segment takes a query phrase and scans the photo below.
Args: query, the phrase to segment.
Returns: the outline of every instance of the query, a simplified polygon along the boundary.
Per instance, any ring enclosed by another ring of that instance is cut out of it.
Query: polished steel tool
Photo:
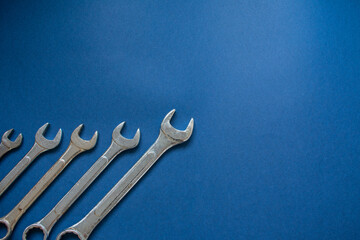
[[[50,169],[26,195],[18,204],[18,205],[5,216],[0,219],[0,224],[6,225],[7,231],[6,235],[2,238],[0,240],[8,239],[12,232],[16,224],[21,217],[27,210],[32,204],[63,170],[71,161],[75,157],[79,154],[85,151],[89,150],[95,146],[97,139],[98,134],[97,130],[90,141],[86,141],[80,138],[79,133],[81,130],[83,125],[82,124],[73,131],[71,137],[71,141],[66,151]]]
[[[185,131],[179,131],[171,126],[170,121],[175,111],[173,110],[167,114],[162,123],[159,137],[155,142],[138,161],[107,194],[81,221],[60,233],[57,237],[57,240],[59,240],[67,233],[76,235],[80,240],[86,240],[97,225],[122,199],[161,156],[168,149],[189,139],[192,133],[194,123],[193,119],[191,119]]]
[[[23,139],[21,132],[18,136],[15,140],[16,141],[12,141],[8,138],[9,136],[13,131],[13,129],[10,129],[3,134],[0,145],[0,158],[7,153],[7,152],[20,146],[22,142],[22,137]]]
[[[53,140],[46,139],[43,135],[49,124],[47,123],[40,127],[35,136],[35,142],[33,146],[30,150],[20,161],[5,177],[0,183],[0,197],[5,191],[21,174],[33,161],[34,159],[42,153],[54,148],[57,147],[60,142],[62,135],[62,130],[60,129]]]
[[[40,228],[44,235],[44,240],[47,239],[52,228],[58,220],[87,188],[101,173],[111,162],[116,156],[127,149],[131,149],[137,146],[139,142],[140,136],[140,130],[138,129],[133,139],[127,139],[122,136],[120,132],[126,122],[123,122],[115,128],[112,134],[112,141],[110,147],[106,151],[93,165],[81,178],[61,200],[57,204],[45,217],[38,222],[31,225],[26,228],[23,234],[23,240],[26,240],[28,232],[32,229],[36,228]]]

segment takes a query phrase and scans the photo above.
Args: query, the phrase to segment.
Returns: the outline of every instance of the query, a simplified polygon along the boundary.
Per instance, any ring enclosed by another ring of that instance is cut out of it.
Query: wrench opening
[[[3,219],[0,219],[0,227],[1,233],[0,237],[3,237],[1,238],[0,239],[1,240],[9,239],[7,238],[11,235],[12,231],[10,224],[7,220]],[[3,236],[3,231],[1,229],[5,228],[4,227],[6,228],[6,234],[7,235]]]
[[[166,115],[161,124],[161,131],[169,138],[176,142],[180,143],[184,142],[188,140],[192,134],[193,129],[194,125],[194,120],[192,117],[191,119],[187,126],[185,130],[179,130],[173,127],[170,122],[172,118],[175,113],[175,109],[173,109]]]
[[[56,240],[64,239],[68,237],[69,236],[74,236],[74,235],[78,237],[78,239],[82,240],[86,240],[87,238],[84,237],[81,233],[74,229],[66,229],[57,236]],[[66,237],[64,238],[62,237]]]
[[[35,140],[37,144],[48,150],[52,149],[58,146],[61,140],[62,136],[62,129],[60,128],[57,133],[53,140],[48,140],[50,139],[45,138],[44,134],[50,124],[48,123],[47,123],[40,127],[35,136]]]
[[[3,134],[2,139],[2,143],[7,147],[10,149],[16,148],[19,147],[22,142],[22,138],[23,138],[22,134],[20,133],[14,141],[10,140],[9,138],[12,134],[14,130],[15,129],[10,129]]]
[[[43,236],[43,240],[46,240],[48,237],[48,233],[44,227],[42,225],[38,224],[33,224],[29,226],[24,230],[22,238],[24,240],[28,239],[27,238],[28,233],[30,233],[29,235],[32,235],[30,234],[36,232],[40,232],[37,230],[41,230],[41,233],[42,231],[44,238]]]

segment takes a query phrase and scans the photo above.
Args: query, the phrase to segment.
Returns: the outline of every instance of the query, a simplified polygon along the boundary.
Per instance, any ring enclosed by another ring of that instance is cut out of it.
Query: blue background
[[[0,216],[8,213],[52,165],[68,146],[71,132],[81,123],[86,124],[81,136],[89,139],[95,130],[100,132],[97,148],[76,158],[27,212],[16,226],[12,239],[19,239],[26,226],[39,220],[48,212],[109,146],[113,128],[122,121],[128,122],[122,134],[131,138],[138,127],[141,131],[141,143],[136,150],[124,153],[115,160],[54,227],[50,239],[54,239],[59,232],[77,222],[101,199],[157,138],[162,118],[173,108],[178,109],[172,125],[184,129],[192,116],[195,120],[195,130],[189,142],[166,153],[124,200],[110,213],[91,235],[91,239],[360,239],[360,144],[359,135],[360,103],[360,3],[356,1],[211,1],[9,1],[0,2],[0,71],[1,133],[11,128],[24,135],[22,147],[0,159],[0,178],[4,177],[32,146],[37,129],[46,122],[52,123],[46,136],[52,138],[60,127],[65,131],[60,147],[39,157],[0,199]]]

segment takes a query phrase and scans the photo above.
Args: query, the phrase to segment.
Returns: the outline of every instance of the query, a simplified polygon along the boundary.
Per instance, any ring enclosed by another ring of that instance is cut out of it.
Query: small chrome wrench
[[[95,146],[97,139],[98,134],[97,130],[90,141],[86,141],[80,138],[79,133],[83,126],[81,123],[74,131],[71,136],[71,140],[69,145],[67,149],[64,154],[60,157],[50,169],[26,195],[18,204],[18,205],[5,216],[0,219],[0,224],[6,225],[7,231],[6,236],[0,239],[1,240],[8,239],[12,232],[16,224],[21,217],[27,210],[32,204],[63,170],[71,161],[75,157],[79,154],[85,151],[89,150]]]
[[[155,142],[139,160],[135,164],[105,196],[82,220],[60,233],[56,239],[59,240],[67,233],[75,234],[80,240],[86,240],[97,225],[122,199],[161,156],[168,149],[189,139],[192,133],[194,123],[194,119],[191,119],[185,131],[179,131],[171,126],[170,121],[175,111],[173,110],[167,114],[161,125],[161,130],[159,136]]]
[[[30,150],[20,161],[5,177],[0,183],[0,196],[5,192],[7,188],[11,185],[32,162],[34,159],[42,153],[57,147],[60,142],[62,135],[62,130],[60,129],[53,140],[49,140],[45,138],[43,134],[48,127],[49,123],[47,123],[40,127],[35,136],[35,142],[33,146]]]
[[[4,155],[9,151],[20,146],[22,142],[22,137],[23,139],[21,132],[18,136],[15,140],[16,141],[12,141],[8,138],[9,136],[13,131],[13,129],[10,129],[3,134],[2,139],[0,145],[0,158]]]
[[[26,240],[27,234],[30,230],[36,228],[40,228],[44,235],[44,240],[47,239],[52,228],[58,220],[69,208],[77,199],[111,162],[117,155],[124,151],[135,147],[138,145],[140,137],[140,130],[138,129],[133,139],[128,139],[123,137],[120,133],[125,123],[126,122],[121,122],[114,130],[112,134],[112,141],[110,147],[106,151],[93,165],[81,178],[61,200],[57,204],[45,217],[38,222],[31,225],[26,228],[23,234],[23,240]]]

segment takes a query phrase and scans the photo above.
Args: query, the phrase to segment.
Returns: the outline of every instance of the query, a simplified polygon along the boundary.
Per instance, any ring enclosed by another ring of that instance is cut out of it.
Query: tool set
[[[62,135],[62,130],[60,129],[57,134],[53,140],[49,140],[44,137],[43,134],[49,124],[47,123],[41,127],[37,132],[35,138],[35,142],[33,146],[30,150],[20,161],[7,175],[0,183],[0,197],[3,193],[15,180],[31,163],[34,159],[42,153],[57,147],[60,142]]]
[[[194,124],[194,120],[191,119],[186,129],[182,131],[176,129],[169,123],[176,110],[172,110],[166,115],[161,124],[160,133],[157,139],[154,143],[134,165],[106,195],[81,221],[61,232],[56,239],[59,240],[66,234],[73,234],[82,240],[88,239],[90,234],[98,224],[123,198],[136,184],[162,155],[166,151],[172,147],[188,140],[192,134]],[[140,130],[138,129],[132,139],[127,139],[120,134],[125,122],[121,122],[113,131],[111,144],[104,153],[78,181],[70,190],[43,219],[27,227],[23,233],[22,239],[26,240],[28,234],[34,229],[41,229],[44,235],[44,240],[48,238],[51,230],[59,219],[91,184],[107,167],[117,155],[126,150],[134,148],[138,145],[140,138]],[[72,132],[70,144],[67,149],[48,171],[14,208],[6,215],[0,219],[0,225],[5,226],[7,231],[5,236],[0,236],[0,240],[8,239],[18,221],[27,210],[74,158],[81,153],[91,149],[96,145],[98,135],[97,130],[89,141],[81,139],[79,134],[83,126],[82,124]],[[42,153],[58,146],[61,140],[62,134],[62,130],[60,129],[53,140],[46,139],[43,134],[49,124],[45,123],[36,133],[34,145],[30,150],[10,172],[6,176],[0,183],[0,196],[31,163],[34,159]],[[22,141],[22,136],[20,133],[14,142],[8,139],[13,130],[11,129],[4,133],[0,147],[0,158],[7,152],[19,146]]]

